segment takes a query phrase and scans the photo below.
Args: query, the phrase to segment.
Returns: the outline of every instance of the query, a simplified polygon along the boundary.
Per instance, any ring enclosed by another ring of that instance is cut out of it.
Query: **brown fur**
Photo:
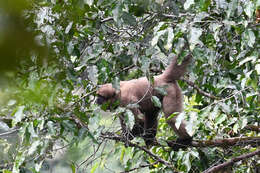
[[[139,107],[131,109],[135,117],[135,124],[131,132],[132,136],[142,136],[144,139],[147,145],[149,145],[155,142],[155,137],[157,129],[157,122],[158,124],[157,116],[160,109],[154,106],[153,102],[151,100],[151,96],[157,96],[162,103],[162,109],[167,119],[172,113],[177,112],[181,112],[183,109],[182,93],[180,88],[176,80],[180,79],[180,77],[184,75],[187,66],[191,60],[191,55],[188,55],[179,66],[177,63],[177,57],[174,57],[171,63],[164,72],[160,75],[154,77],[154,83],[152,86],[145,76],[144,77],[127,81],[120,81],[120,91],[116,91],[112,86],[112,84],[105,84],[101,86],[97,92],[98,98],[97,103],[101,104],[109,102],[112,103],[119,99],[120,105],[124,107],[129,104],[133,104],[137,103]],[[191,139],[185,128],[186,126],[184,120],[178,130],[176,127],[175,123],[177,116],[167,121],[167,122],[173,129],[178,136],[181,140]],[[167,96],[161,95],[155,88],[158,87],[166,87]],[[139,116],[140,114],[145,116]]]

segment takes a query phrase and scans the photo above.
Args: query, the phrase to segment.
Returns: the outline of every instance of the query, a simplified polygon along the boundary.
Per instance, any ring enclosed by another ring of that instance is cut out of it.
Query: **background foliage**
[[[120,80],[126,80],[146,76],[150,78],[164,70],[174,54],[181,58],[190,51],[194,59],[184,80],[178,81],[185,95],[185,110],[181,117],[188,120],[188,130],[197,141],[242,137],[259,137],[259,131],[248,130],[248,126],[259,127],[260,98],[259,93],[260,89],[259,28],[257,13],[260,5],[260,1],[246,0],[106,0],[25,0],[0,1],[0,61],[0,119],[0,167],[4,173],[29,172],[139,172],[170,172],[174,170],[180,172],[200,172],[238,156],[259,149],[259,142],[244,145],[242,141],[231,147],[191,147],[184,151],[173,152],[164,141],[177,138],[161,115],[158,130],[157,138],[161,145],[145,149],[143,140],[138,138],[132,141],[133,145],[129,147],[125,143],[106,138],[102,135],[108,132],[118,135],[120,128],[117,116],[124,110],[120,109],[111,113],[102,111],[94,102],[94,95],[97,85],[110,82],[117,85]],[[237,172],[256,172],[260,169],[259,155],[246,159],[227,169]],[[190,50],[181,51],[187,36],[190,46]],[[126,111],[129,127],[134,122],[130,112]]]

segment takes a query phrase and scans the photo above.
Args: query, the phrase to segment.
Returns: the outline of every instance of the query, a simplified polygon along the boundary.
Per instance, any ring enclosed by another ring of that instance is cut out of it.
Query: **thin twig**
[[[210,98],[215,100],[219,100],[221,98],[219,98],[204,91],[199,88],[199,86],[198,86],[194,83],[186,79],[180,79],[185,82],[192,87],[196,89],[198,93],[202,95]]]
[[[132,68],[135,67],[135,64],[133,64],[131,65],[126,67],[119,71],[115,73],[115,76],[119,75],[119,74]]]
[[[11,135],[12,135],[18,132],[20,130],[17,128],[15,129],[13,129],[9,131],[2,133],[0,133],[0,137],[5,137]]]
[[[177,169],[173,167],[171,163],[165,160],[154,154],[145,147],[141,146],[139,146],[139,145],[129,141],[127,141],[128,146],[137,148],[144,151],[145,152],[152,157],[152,158],[161,163],[167,167],[175,171],[175,172],[179,172],[176,170]],[[101,134],[100,138],[101,137],[107,139],[111,139],[116,141],[118,142],[122,142],[126,143],[126,139],[116,135],[112,133],[107,133],[105,134]]]
[[[88,159],[90,159],[94,156],[101,146],[103,142],[99,143],[99,144],[96,150],[94,148],[93,154],[92,154],[86,159],[79,164],[77,168],[78,169],[84,164],[90,160]]]
[[[107,17],[109,18],[102,19],[101,22],[102,23],[110,21],[114,20],[113,19],[113,17]]]
[[[139,169],[140,169],[152,166],[158,163],[158,161],[155,162],[151,164],[143,165],[138,166],[140,167],[133,168],[127,171],[119,172],[122,173],[127,173],[138,170]]]
[[[260,126],[251,125],[247,125],[245,128],[245,129],[253,131],[260,132]]]
[[[251,88],[252,87],[248,87],[244,89],[243,89],[232,94],[231,95],[220,100],[218,100],[203,108],[202,110],[204,110],[213,105],[217,104],[221,102],[223,102],[227,100],[232,98],[238,94],[242,93],[242,92],[247,90]]]

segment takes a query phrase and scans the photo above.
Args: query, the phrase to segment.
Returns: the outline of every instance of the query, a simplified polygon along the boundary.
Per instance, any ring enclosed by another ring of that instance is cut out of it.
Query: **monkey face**
[[[101,105],[108,101],[108,99],[100,95],[98,95],[96,101],[97,104],[100,105]]]
[[[105,98],[104,96],[98,95],[97,96],[96,103],[101,106],[101,109],[106,111],[107,110],[113,110],[117,108],[119,104],[119,100],[116,100],[116,99],[112,97],[113,98]]]
[[[119,100],[117,98],[117,93],[115,89],[113,88],[111,84],[105,84],[100,87],[97,92],[97,96],[96,103],[99,105],[101,105],[101,108],[104,110],[108,110],[106,109],[112,110],[116,108],[119,104]]]

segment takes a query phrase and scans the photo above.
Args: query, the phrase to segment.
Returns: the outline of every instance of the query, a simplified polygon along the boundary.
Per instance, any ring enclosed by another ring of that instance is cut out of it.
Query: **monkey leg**
[[[147,146],[149,146],[153,145],[157,143],[156,140],[155,135],[156,137],[157,129],[158,122],[157,117],[157,113],[159,112],[155,111],[157,112],[149,113],[145,113],[145,125],[144,123],[145,130],[143,138],[144,139]]]
[[[170,146],[174,151],[178,151],[180,149],[185,149],[189,146],[191,146],[192,138],[192,137],[188,138],[184,138],[186,139],[179,138],[175,141],[166,141],[169,147]]]
[[[139,137],[143,135],[144,133],[144,121],[135,121],[135,123],[131,131],[132,135],[135,137]]]
[[[173,86],[168,88],[168,95],[163,98],[163,111],[166,117],[167,118],[173,114],[171,113],[180,112],[182,111],[182,96],[181,91],[177,84]],[[175,124],[177,116],[176,116],[166,122],[172,127],[175,132],[179,137],[176,142],[169,142],[168,145],[172,147],[174,150],[178,150],[180,148],[184,148],[188,145],[190,145],[192,141],[192,137],[187,133],[186,127],[186,123],[183,119],[179,128],[177,128]]]
[[[135,123],[131,131],[131,134],[135,137],[139,137],[143,135],[144,133],[144,118],[140,110],[136,108],[131,110],[135,117],[134,116],[135,120]]]
[[[135,137],[139,136],[143,136],[144,132],[144,118],[142,114],[139,109],[135,108],[131,110],[134,115],[135,121],[135,123],[131,131],[126,124],[124,116],[122,115],[119,116],[123,136],[127,138],[128,140],[132,140]]]

